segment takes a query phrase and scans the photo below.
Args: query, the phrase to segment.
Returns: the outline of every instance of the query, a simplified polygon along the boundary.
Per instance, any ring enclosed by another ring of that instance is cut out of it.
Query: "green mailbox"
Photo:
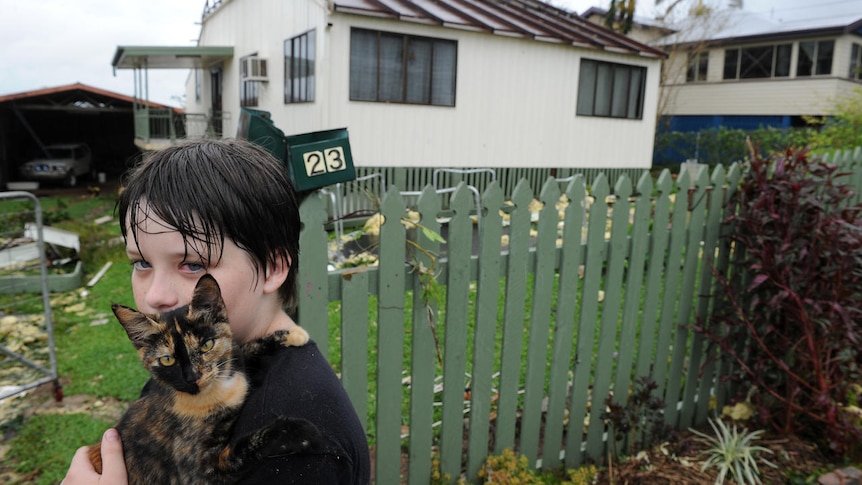
[[[352,180],[356,177],[346,128],[314,132],[285,137],[282,131],[274,125],[269,112],[242,107],[236,137],[248,140],[263,147],[286,165],[293,183],[298,192],[303,192],[338,183]]]
[[[340,128],[290,136],[286,137],[288,160],[288,167],[292,179],[298,191],[304,191],[355,179],[356,177],[346,128]]]
[[[262,147],[268,151],[278,159],[285,163],[286,147],[284,133],[278,128],[273,123],[269,112],[245,108],[241,108],[240,117],[237,129],[237,138],[250,141]]]

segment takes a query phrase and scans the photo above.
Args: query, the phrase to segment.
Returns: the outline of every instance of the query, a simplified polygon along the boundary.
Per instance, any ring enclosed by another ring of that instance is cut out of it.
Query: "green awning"
[[[113,69],[137,69],[141,68],[156,69],[203,69],[220,64],[233,57],[233,47],[215,46],[118,46],[112,61]]]

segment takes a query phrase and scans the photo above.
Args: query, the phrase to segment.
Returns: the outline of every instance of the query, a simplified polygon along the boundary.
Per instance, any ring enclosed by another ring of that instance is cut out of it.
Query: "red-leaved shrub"
[[[818,440],[831,455],[848,457],[858,451],[856,443],[862,442],[862,420],[847,407],[857,403],[862,356],[862,206],[849,203],[854,191],[842,181],[838,168],[802,151],[789,150],[782,155],[752,159],[732,203],[738,208],[728,221],[737,264],[731,266],[729,274],[716,274],[725,297],[712,321],[696,329],[706,333],[732,362],[727,378],[735,379],[742,393],[750,392],[762,424],[784,434],[794,434]]]

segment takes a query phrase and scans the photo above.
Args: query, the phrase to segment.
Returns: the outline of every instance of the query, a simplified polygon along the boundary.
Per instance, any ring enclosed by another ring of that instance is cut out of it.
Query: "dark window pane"
[[[308,48],[306,62],[307,60],[307,83],[304,101],[314,101],[315,97],[315,83],[316,75],[315,77],[316,63],[316,50],[315,31],[312,31],[307,34]]]
[[[609,116],[611,112],[612,80],[612,71],[611,64],[607,63],[601,63],[598,65],[596,85],[596,96],[594,114],[600,116]]]
[[[291,103],[292,101],[293,81],[292,83],[293,73],[292,69],[293,61],[293,56],[292,47],[293,43],[291,39],[287,39],[284,43],[284,103]]]
[[[771,77],[772,69],[772,62],[773,46],[761,46],[757,47],[742,48],[741,52],[740,79],[764,78]]]
[[[645,68],[632,68],[631,83],[629,89],[628,111],[626,115],[627,118],[640,119],[642,115],[643,97],[645,77]]]
[[[834,41],[830,40],[831,41],[818,41],[817,52],[816,75],[827,75],[831,74],[832,63],[834,48]]]
[[[813,71],[814,60],[815,42],[799,42],[799,50],[797,64],[797,76],[810,76]]]
[[[380,60],[379,101],[404,102],[404,37],[400,36],[383,34],[380,38]]]
[[[415,103],[430,104],[430,92],[432,57],[432,44],[430,40],[426,39],[413,38],[408,40],[407,62],[407,92],[406,101],[409,103]]]
[[[630,68],[623,66],[614,66],[613,73],[613,88],[612,99],[611,116],[616,117],[625,117],[627,113],[627,103],[629,98]]]
[[[773,76],[777,77],[786,77],[790,75],[790,67],[792,51],[792,44],[781,44],[776,47],[775,71]]]
[[[597,62],[586,60],[582,60],[580,68],[578,92],[577,111],[577,115],[593,115],[593,111],[595,100],[596,77],[597,69]]]
[[[435,41],[433,47],[433,57],[431,87],[431,104],[445,106],[455,106],[457,51],[455,42],[447,41]]]
[[[850,64],[848,77],[852,79],[859,79],[862,77],[862,73],[860,73],[860,66],[862,66],[862,59],[860,59],[860,51],[862,51],[859,44],[852,44]]]
[[[739,49],[727,49],[725,52],[724,71],[723,75],[723,79],[737,79],[738,67]]]
[[[350,100],[364,100],[373,101],[377,100],[378,64],[377,56],[378,46],[377,32],[353,29],[351,33],[350,74]]]

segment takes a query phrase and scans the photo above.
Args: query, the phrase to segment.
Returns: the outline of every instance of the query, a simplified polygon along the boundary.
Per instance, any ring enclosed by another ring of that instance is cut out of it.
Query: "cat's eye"
[[[176,362],[175,358],[172,356],[167,355],[169,356],[163,356],[158,359],[159,363],[163,366],[168,367],[173,366]]]
[[[215,341],[212,339],[208,339],[210,340],[205,341],[201,347],[199,349],[203,352],[207,352],[213,349]]]

